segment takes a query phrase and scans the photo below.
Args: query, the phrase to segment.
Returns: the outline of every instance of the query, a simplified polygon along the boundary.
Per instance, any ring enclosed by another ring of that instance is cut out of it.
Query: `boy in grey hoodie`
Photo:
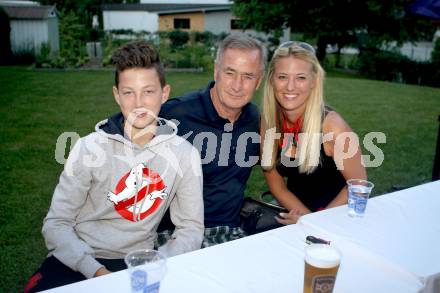
[[[127,44],[118,49],[112,57],[116,66],[115,83],[113,94],[122,112],[96,124],[94,132],[78,141],[71,152],[54,193],[49,211],[44,221],[42,232],[50,255],[26,285],[25,292],[39,291],[98,276],[125,268],[123,258],[128,252],[138,249],[152,249],[156,238],[156,229],[166,210],[170,206],[171,218],[176,228],[171,240],[158,249],[168,257],[200,248],[203,237],[203,209],[201,164],[199,154],[190,143],[176,135],[178,129],[174,123],[157,117],[162,104],[169,96],[170,88],[165,81],[163,68],[156,50],[144,41]]]

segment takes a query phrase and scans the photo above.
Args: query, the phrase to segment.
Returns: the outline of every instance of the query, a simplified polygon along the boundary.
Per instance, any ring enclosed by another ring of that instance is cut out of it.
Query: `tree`
[[[7,64],[10,59],[12,54],[11,50],[10,33],[10,21],[8,16],[0,6],[0,65],[2,65]]]
[[[70,65],[75,63],[77,59],[85,54],[85,44],[87,40],[87,31],[84,26],[74,12],[72,11],[67,12],[63,10],[61,13],[59,29],[60,29],[60,39],[61,43],[60,54],[61,57],[66,59],[66,62]]]
[[[434,49],[431,56],[432,62],[436,64],[440,65],[440,38],[438,38],[435,43]]]
[[[234,0],[233,13],[242,20],[243,26],[250,26],[257,30],[275,34],[275,36],[280,36],[283,28],[290,27],[293,31],[302,32],[306,38],[317,38],[317,55],[320,61],[324,60],[327,44],[337,44],[339,49],[351,43],[361,49],[368,47],[376,47],[386,42],[396,41],[398,45],[408,41],[414,41],[431,38],[435,28],[429,20],[423,19],[409,13],[409,6],[414,0],[396,0],[392,1],[374,0],[334,0],[322,1],[298,0],[273,0],[269,1],[259,0]]]

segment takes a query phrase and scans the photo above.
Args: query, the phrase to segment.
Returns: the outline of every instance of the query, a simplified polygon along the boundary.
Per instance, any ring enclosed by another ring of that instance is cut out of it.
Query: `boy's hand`
[[[96,277],[104,275],[111,273],[112,272],[108,270],[104,267],[99,268],[96,272],[95,271],[94,277]]]

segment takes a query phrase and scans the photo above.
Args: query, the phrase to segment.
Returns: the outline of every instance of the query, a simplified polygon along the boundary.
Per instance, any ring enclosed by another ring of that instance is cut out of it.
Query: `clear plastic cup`
[[[365,213],[367,202],[374,185],[372,182],[366,180],[360,179],[351,179],[347,181],[348,189],[348,215],[352,217],[363,217]]]
[[[166,273],[166,259],[164,255],[158,251],[154,250],[150,250],[138,250],[128,253],[125,257],[125,262],[127,265],[130,276],[131,288],[131,292],[136,293],[140,292],[145,293],[154,293],[159,292],[160,283]]]

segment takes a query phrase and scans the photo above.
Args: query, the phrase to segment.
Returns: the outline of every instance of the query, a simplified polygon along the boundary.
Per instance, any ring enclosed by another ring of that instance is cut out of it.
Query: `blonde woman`
[[[267,183],[271,192],[281,205],[287,209],[290,213],[281,213],[277,220],[282,224],[290,224],[295,223],[301,215],[328,208],[339,206],[347,203],[347,191],[346,180],[353,178],[366,179],[366,172],[361,163],[361,153],[357,138],[349,126],[338,113],[324,105],[323,88],[324,71],[318,61],[313,47],[306,43],[289,41],[283,44],[276,50],[269,65],[269,70],[266,82],[263,101],[262,134],[263,139],[262,148],[262,165]]]

